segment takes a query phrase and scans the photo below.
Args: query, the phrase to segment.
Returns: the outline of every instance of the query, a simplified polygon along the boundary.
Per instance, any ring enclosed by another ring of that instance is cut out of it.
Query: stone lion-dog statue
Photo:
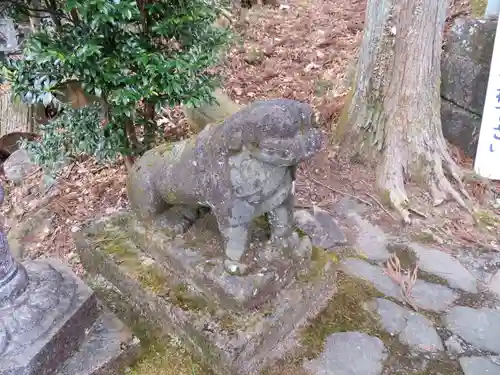
[[[128,176],[127,189],[132,209],[141,221],[156,221],[162,226],[170,226],[177,233],[184,233],[198,216],[201,210],[210,209],[215,216],[225,247],[224,269],[232,274],[244,274],[246,267],[240,260],[249,246],[252,221],[266,212],[271,229],[272,239],[284,247],[296,246],[299,236],[294,232],[293,213],[294,204],[293,191],[296,167],[299,163],[310,158],[321,149],[321,133],[317,128],[313,110],[308,104],[286,99],[274,99],[257,101],[243,108],[221,123],[209,125],[193,138],[174,143],[161,145],[148,151],[137,160]],[[172,212],[176,212],[177,225],[172,226]]]

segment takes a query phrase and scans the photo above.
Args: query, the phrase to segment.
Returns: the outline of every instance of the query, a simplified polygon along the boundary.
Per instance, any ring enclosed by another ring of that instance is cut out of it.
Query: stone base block
[[[0,375],[50,375],[54,374],[58,366],[68,358],[79,346],[85,338],[85,333],[94,323],[100,311],[97,305],[97,300],[92,290],[83,283],[72,271],[56,259],[39,260],[23,264],[30,279],[27,288],[19,297],[0,306]]]
[[[110,312],[104,312],[99,317],[87,336],[85,342],[80,346],[79,350],[60,367],[56,375],[120,375],[124,373],[123,369],[137,358],[140,348],[138,339],[134,337],[130,331],[115,315]]]
[[[292,281],[295,273],[300,269],[301,263],[295,260],[272,247],[269,243],[269,237],[264,227],[265,223],[255,222],[250,250],[245,255],[243,260],[250,268],[247,276],[239,276],[228,274],[224,269],[223,245],[215,219],[212,215],[207,214],[199,220],[182,236],[172,236],[165,230],[154,225],[146,226],[132,215],[125,212],[110,223],[116,233],[129,233],[134,244],[153,258],[157,260],[170,272],[186,280],[212,299],[213,298],[228,308],[235,309],[253,308],[272,298]]]
[[[231,277],[217,270],[217,260],[222,256],[209,244],[218,242],[216,235],[208,229],[194,228],[196,242],[191,242],[189,233],[180,238],[168,240],[167,234],[143,229],[127,215],[120,214],[93,224],[77,235],[76,242],[82,263],[91,274],[107,280],[114,287],[106,289],[117,296],[103,296],[107,301],[116,298],[130,302],[131,311],[140,312],[164,337],[175,333],[202,363],[219,374],[257,374],[265,367],[294,349],[300,341],[300,330],[324,308],[335,292],[335,270],[328,258],[299,264],[284,260],[285,274],[280,274],[280,258],[261,250],[260,256],[267,257],[267,261],[261,260],[249,276]],[[267,270],[278,280],[263,278],[263,284],[255,283],[254,279]],[[251,297],[260,294],[267,297],[256,303]]]

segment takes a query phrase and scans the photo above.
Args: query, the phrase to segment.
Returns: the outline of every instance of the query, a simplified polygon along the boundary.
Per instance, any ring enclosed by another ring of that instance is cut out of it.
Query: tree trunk
[[[467,196],[462,183],[460,168],[453,161],[448,151],[441,128],[440,109],[440,59],[442,39],[447,7],[447,0],[368,0],[366,16],[366,26],[358,63],[355,84],[337,130],[337,136],[342,142],[343,149],[352,153],[354,143],[358,146],[355,152],[368,160],[377,160],[377,187],[384,198],[401,214],[404,221],[409,222],[408,199],[404,182],[412,179],[426,184],[432,194],[435,206],[449,197],[454,198],[461,206],[466,207],[465,202],[446,177],[445,172],[457,183],[461,194]]]
[[[33,131],[33,107],[25,104],[18,99],[14,100],[11,93],[8,91],[0,94],[0,136],[16,131],[31,132]]]

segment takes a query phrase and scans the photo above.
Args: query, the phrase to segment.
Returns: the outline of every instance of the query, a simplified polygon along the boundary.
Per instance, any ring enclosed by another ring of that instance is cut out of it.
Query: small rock
[[[491,278],[488,283],[488,289],[494,293],[498,296],[500,296],[500,270],[498,270]]]
[[[390,253],[387,248],[388,243],[386,234],[379,228],[366,221],[359,214],[352,212],[349,215],[349,220],[352,220],[354,225],[358,227],[359,233],[356,240],[356,248],[361,254],[371,260],[378,261],[383,261],[389,259]]]
[[[381,267],[372,265],[362,260],[350,258],[352,259],[347,259],[342,262],[342,269],[348,274],[365,280],[373,284],[376,289],[387,296],[393,297],[400,301],[404,301],[401,291],[401,287],[385,274]],[[417,280],[412,289],[412,295],[413,301],[417,307],[427,310],[436,311],[445,311],[459,297],[457,293],[444,286],[427,282],[422,280]]]
[[[471,344],[480,349],[492,352],[496,354],[500,354],[500,312],[492,309],[486,308],[474,309],[469,307],[459,306],[454,306],[444,318],[444,322],[447,329],[464,339],[467,343]]]
[[[456,259],[449,254],[439,250],[426,247],[420,244],[413,243],[408,247],[415,253],[418,258],[417,266],[424,271],[446,280],[451,287],[458,288],[471,293],[477,293],[477,281],[467,269]]]
[[[445,345],[448,351],[449,352],[455,354],[460,354],[464,352],[465,351],[462,345],[462,343],[459,337],[455,335],[451,335],[445,342]]]
[[[499,357],[476,357],[463,357],[459,359],[460,364],[463,371],[465,375],[500,375]]]
[[[71,232],[74,233],[78,232],[80,229],[80,227],[76,225],[75,225],[71,227]]]
[[[329,249],[335,246],[341,245],[346,243],[346,238],[331,215],[326,211],[319,208],[320,207],[313,206],[313,214],[306,210],[297,210],[294,214],[294,218],[296,225],[308,235],[311,237],[313,247],[314,246],[321,247],[325,249]]]
[[[7,179],[17,184],[21,183],[24,179],[26,177],[32,173],[36,169],[36,165],[32,163],[28,154],[25,150],[19,149],[12,153],[3,164],[4,172]]]
[[[21,222],[15,223],[9,231],[7,236],[9,243],[9,247],[16,259],[21,260],[25,257],[28,252],[28,250],[45,239],[53,230],[52,215],[48,209],[42,208],[34,214],[30,216],[26,216]]]
[[[366,305],[371,310],[375,310],[381,320],[382,325],[387,332],[393,335],[398,335],[399,340],[416,350],[424,352],[436,352],[444,349],[439,336],[436,331],[432,322],[422,315],[404,308],[393,302],[382,298],[377,298]]]
[[[305,361],[303,366],[308,371],[315,375],[381,375],[383,368],[383,363],[388,355],[387,351],[383,343],[379,338],[373,337],[361,332],[345,332],[331,334],[326,340],[324,350],[319,357],[310,361]]]

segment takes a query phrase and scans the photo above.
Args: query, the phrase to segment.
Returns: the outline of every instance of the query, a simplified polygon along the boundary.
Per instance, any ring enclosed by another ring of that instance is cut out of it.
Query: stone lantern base
[[[137,357],[139,342],[117,317],[111,313],[102,309],[93,291],[67,267],[57,260],[46,259],[22,263],[18,272],[26,272],[28,279],[26,287],[15,295],[0,302],[0,375],[102,375],[123,373],[122,369]],[[17,276],[13,274],[13,279],[0,287],[0,294],[7,289]]]

